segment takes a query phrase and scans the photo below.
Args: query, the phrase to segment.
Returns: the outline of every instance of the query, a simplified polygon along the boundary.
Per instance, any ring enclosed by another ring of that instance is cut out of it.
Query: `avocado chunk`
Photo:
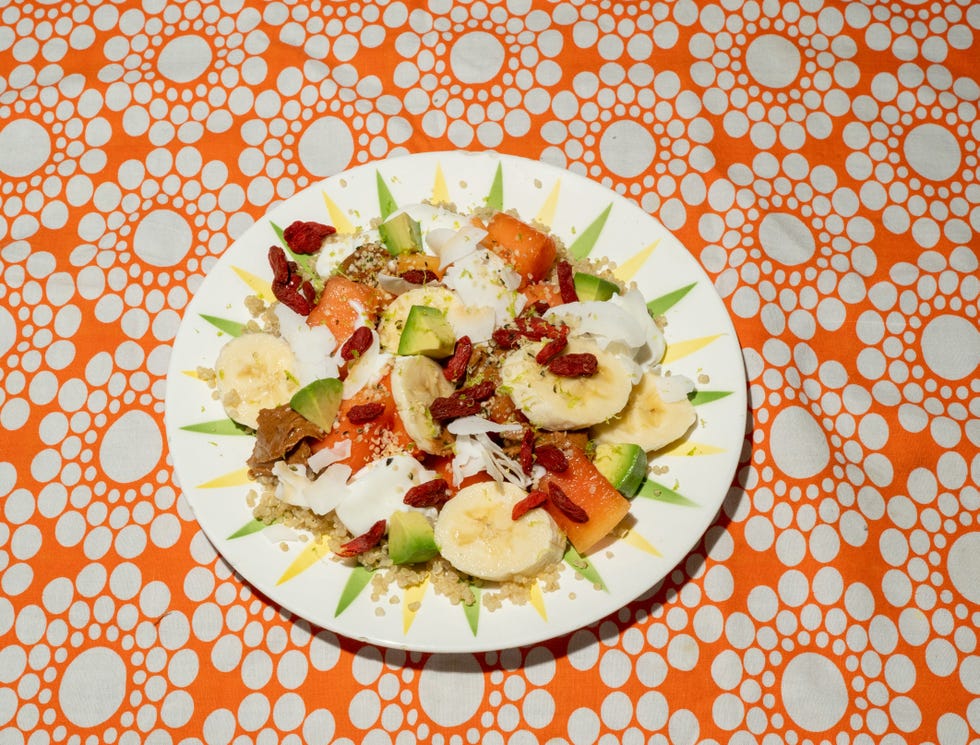
[[[455,342],[455,334],[443,311],[428,306],[412,305],[405,321],[399,341],[398,355],[423,355],[437,359],[447,357],[453,353]]]
[[[640,445],[629,443],[601,443],[596,446],[594,464],[598,471],[623,495],[628,498],[632,498],[636,496],[647,474],[648,462],[646,453]]]
[[[342,400],[343,386],[342,382],[336,378],[326,378],[313,381],[296,392],[289,401],[292,409],[327,433],[332,428]]]
[[[407,213],[403,212],[378,226],[379,233],[382,241],[390,254],[396,256],[402,253],[420,252],[422,248],[422,240],[420,224]]]
[[[435,543],[433,527],[424,514],[416,511],[396,511],[388,518],[388,551],[391,562],[397,565],[418,563],[427,561],[438,555],[438,549]]]
[[[579,301],[602,301],[610,299],[612,295],[620,292],[619,287],[613,282],[597,276],[581,272],[575,272],[573,276],[573,282]]]

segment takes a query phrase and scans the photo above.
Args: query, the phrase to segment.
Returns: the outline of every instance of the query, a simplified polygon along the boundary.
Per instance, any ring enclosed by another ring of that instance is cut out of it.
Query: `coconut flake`
[[[358,248],[366,244],[379,241],[380,237],[376,228],[352,233],[337,233],[326,238],[317,258],[315,267],[318,274],[323,277],[327,277],[334,273],[338,266]]]
[[[486,231],[474,226],[467,225],[455,231],[439,228],[429,231],[426,235],[426,242],[429,247],[440,259],[440,268],[442,269],[463,259],[477,251],[482,240],[488,235]]]
[[[276,544],[285,542],[289,543],[302,541],[302,535],[294,529],[278,523],[267,526],[262,531],[263,536],[271,542]]]
[[[378,284],[381,289],[393,295],[398,296],[413,289],[417,289],[418,285],[409,282],[401,277],[389,274],[380,271],[377,275]]]
[[[415,509],[404,504],[403,499],[406,492],[412,487],[437,477],[436,473],[425,468],[411,455],[401,454],[374,461],[356,473],[347,485],[345,492],[335,511],[337,516],[352,535],[358,536],[366,532],[379,520],[387,520],[394,511]],[[433,518],[436,514],[434,509],[419,510]]]
[[[336,362],[331,356],[337,344],[335,338],[326,326],[319,325],[311,327],[307,324],[306,319],[289,308],[284,304],[280,303],[275,306],[273,311],[278,320],[280,336],[288,343],[296,360],[295,373],[300,385],[304,386],[313,381],[324,378],[338,377],[339,369]]]
[[[326,468],[304,491],[304,495],[311,510],[321,516],[335,510],[348,493],[347,480],[351,477],[352,470],[349,465],[342,463],[334,463]]]
[[[522,431],[522,426],[516,423],[508,424],[497,423],[476,415],[471,415],[452,420],[447,424],[446,429],[453,435],[470,435],[490,433],[517,432]]]
[[[321,449],[311,455],[308,459],[307,464],[312,471],[318,473],[328,466],[338,462],[346,460],[350,457],[352,444],[348,438],[337,443],[332,446]]]
[[[497,482],[509,482],[525,488],[529,486],[531,482],[528,476],[524,473],[520,463],[506,454],[500,446],[491,440],[486,433],[457,435],[454,446],[455,456],[452,463],[453,483],[458,486],[466,477],[485,471]]]
[[[527,299],[516,291],[520,283],[520,276],[497,255],[486,249],[479,249],[459,260],[447,269],[443,277],[443,284],[455,291],[467,306],[473,308],[491,308],[494,312],[496,326],[501,326],[512,320],[523,308]]]

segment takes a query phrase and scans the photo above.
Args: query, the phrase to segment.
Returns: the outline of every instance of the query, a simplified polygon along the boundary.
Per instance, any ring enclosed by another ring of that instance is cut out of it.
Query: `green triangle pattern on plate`
[[[570,543],[564,555],[564,561],[583,577],[588,581],[608,592],[608,588],[595,568],[589,560],[581,555]]]
[[[474,636],[476,636],[478,631],[480,608],[480,599],[481,589],[477,586],[471,584],[470,588],[473,594],[474,600],[470,603],[463,603],[463,610],[468,624]]]
[[[652,300],[647,303],[648,312],[653,316],[657,316],[662,315],[684,297],[692,288],[696,286],[696,282],[688,285],[661,296]]]
[[[642,484],[636,496],[687,507],[699,507],[697,503],[674,490],[647,478]]]
[[[502,164],[498,163],[494,178],[488,195],[485,200],[487,207],[494,210],[499,211],[503,210],[503,183]]]
[[[180,429],[191,432],[213,435],[246,436],[253,433],[246,428],[230,419],[223,419],[182,426]]]
[[[575,258],[579,259],[587,257],[594,248],[612,208],[611,202],[603,211],[572,243],[569,247],[570,254]]]
[[[227,537],[227,540],[233,540],[257,533],[269,526],[267,524],[257,519],[252,519]]]
[[[380,216],[382,220],[385,220],[398,209],[396,201],[385,183],[380,171],[376,171],[376,179],[379,203]]]
[[[340,615],[356,598],[370,582],[373,571],[362,566],[357,566],[352,571],[340,595],[335,612],[335,617]]]
[[[245,324],[235,321],[205,314],[201,314],[202,318],[223,332],[235,337],[241,336],[244,330]]]
[[[694,406],[705,404],[724,398],[731,395],[731,391],[698,390],[687,396]]]

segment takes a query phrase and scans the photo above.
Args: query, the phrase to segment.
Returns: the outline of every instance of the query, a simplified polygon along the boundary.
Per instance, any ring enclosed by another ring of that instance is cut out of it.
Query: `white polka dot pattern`
[[[283,2],[8,3],[0,11],[0,274],[0,742],[204,742],[662,743],[973,742],[980,736],[980,574],[980,321],[980,162],[980,88],[976,67],[980,6],[969,2],[788,3],[568,2]],[[752,421],[738,473],[714,529],[660,585],[606,620],[547,644],[476,655],[425,655],[363,645],[297,620],[241,582],[201,533],[173,475],[162,423],[167,366],[182,312],[217,257],[265,211],[312,183],[355,165],[402,153],[455,148],[509,152],[569,168],[633,200],[677,235],[708,271],[737,325],[748,374]]]

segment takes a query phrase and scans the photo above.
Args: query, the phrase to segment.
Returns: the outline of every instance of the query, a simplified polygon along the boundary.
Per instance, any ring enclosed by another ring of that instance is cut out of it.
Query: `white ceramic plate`
[[[488,153],[441,152],[407,156],[360,166],[317,183],[277,206],[230,247],[211,270],[188,307],[175,342],[167,384],[166,423],[177,478],[203,530],[222,556],[261,593],[312,623],[353,639],[384,646],[435,652],[482,651],[528,645],[575,631],[619,610],[664,578],[688,553],[712,523],[732,481],[743,443],[746,408],[744,371],[739,346],[726,309],[699,264],[662,225],[631,202],[585,178],[539,162]],[[668,467],[633,502],[631,513],[636,521],[626,538],[604,544],[589,555],[591,578],[603,586],[601,590],[565,565],[559,590],[535,594],[533,602],[522,606],[507,604],[498,610],[453,605],[429,586],[405,595],[396,588],[397,602],[371,600],[370,586],[357,592],[367,574],[318,554],[311,543],[290,542],[284,552],[274,530],[254,522],[245,497],[250,489],[245,464],[255,438],[236,432],[206,385],[193,374],[198,366],[210,367],[237,324],[250,319],[242,301],[249,295],[268,290],[271,274],[267,260],[268,247],[280,241],[276,229],[299,219],[334,224],[341,232],[366,225],[385,209],[427,199],[453,202],[461,212],[489,204],[543,222],[575,252],[614,259],[623,278],[632,279],[668,320],[666,368],[697,381],[699,423],[689,437],[656,458],[655,465]]]

